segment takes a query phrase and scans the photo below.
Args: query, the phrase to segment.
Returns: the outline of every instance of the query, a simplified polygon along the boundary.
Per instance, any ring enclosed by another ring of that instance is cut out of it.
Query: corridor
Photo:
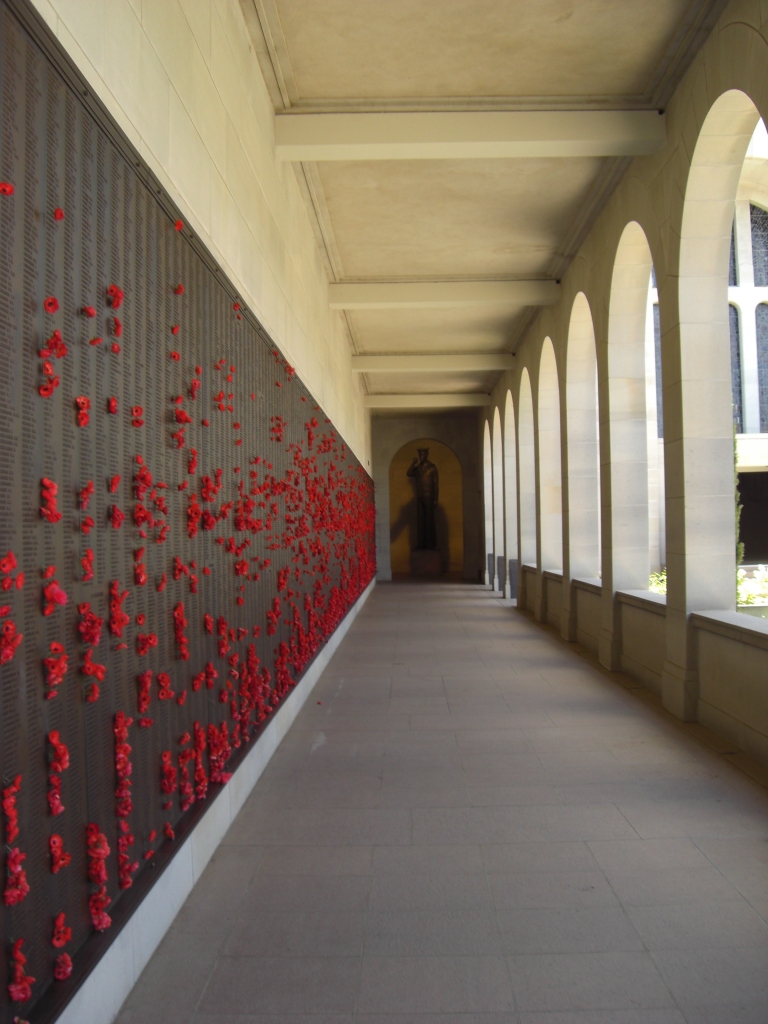
[[[349,1024],[723,1024],[766,1024],[768,1013],[768,800],[760,785],[723,756],[730,748],[697,725],[683,726],[626,677],[608,675],[581,653],[475,585],[379,583],[119,1015],[118,1024]]]

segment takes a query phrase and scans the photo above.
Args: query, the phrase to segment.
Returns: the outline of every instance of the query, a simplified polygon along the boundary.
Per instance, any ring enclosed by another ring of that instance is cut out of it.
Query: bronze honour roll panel
[[[226,784],[233,769],[375,573],[372,481],[303,384],[94,98],[51,36],[26,6],[3,2],[0,6],[0,648],[3,875],[0,1024],[55,1018],[172,856],[175,847]]]

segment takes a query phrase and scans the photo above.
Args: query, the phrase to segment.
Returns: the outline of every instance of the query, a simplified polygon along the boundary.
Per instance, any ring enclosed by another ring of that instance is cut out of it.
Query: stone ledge
[[[756,618],[733,611],[723,611],[714,610],[692,612],[689,617],[692,625],[701,630],[717,634],[742,643],[768,650],[768,620]]]
[[[576,589],[580,589],[598,596],[602,596],[602,581],[598,578],[574,578],[570,581]]]
[[[666,595],[644,590],[618,590],[616,593],[617,600],[621,603],[636,607],[657,615],[666,616]]]

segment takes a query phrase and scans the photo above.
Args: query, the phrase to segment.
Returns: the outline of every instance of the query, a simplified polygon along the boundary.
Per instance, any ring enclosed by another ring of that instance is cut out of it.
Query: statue
[[[429,449],[421,448],[407,471],[408,476],[416,479],[417,530],[417,550],[435,551],[437,547],[436,524],[436,512],[439,491],[437,467],[428,459]]]

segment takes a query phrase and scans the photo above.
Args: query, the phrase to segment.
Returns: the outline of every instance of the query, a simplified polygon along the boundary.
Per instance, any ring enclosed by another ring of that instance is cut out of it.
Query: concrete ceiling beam
[[[275,119],[276,152],[279,160],[297,162],[376,160],[533,158],[564,157],[623,157],[652,154],[661,149],[665,141],[665,117],[656,111],[551,111],[534,111],[317,113],[278,114]]]
[[[554,305],[560,298],[560,285],[550,280],[525,281],[406,282],[402,283],[368,282],[360,283],[333,283],[329,285],[329,301],[332,309],[456,308],[472,306],[533,306]]]
[[[490,396],[486,394],[468,393],[440,393],[436,394],[370,394],[364,396],[364,404],[367,409],[395,409],[400,408],[407,409],[438,408],[484,407],[490,403]]]
[[[504,353],[494,354],[460,353],[462,354],[438,354],[434,355],[410,354],[360,355],[352,357],[352,371],[360,373],[401,372],[481,372],[514,369],[514,355]]]

